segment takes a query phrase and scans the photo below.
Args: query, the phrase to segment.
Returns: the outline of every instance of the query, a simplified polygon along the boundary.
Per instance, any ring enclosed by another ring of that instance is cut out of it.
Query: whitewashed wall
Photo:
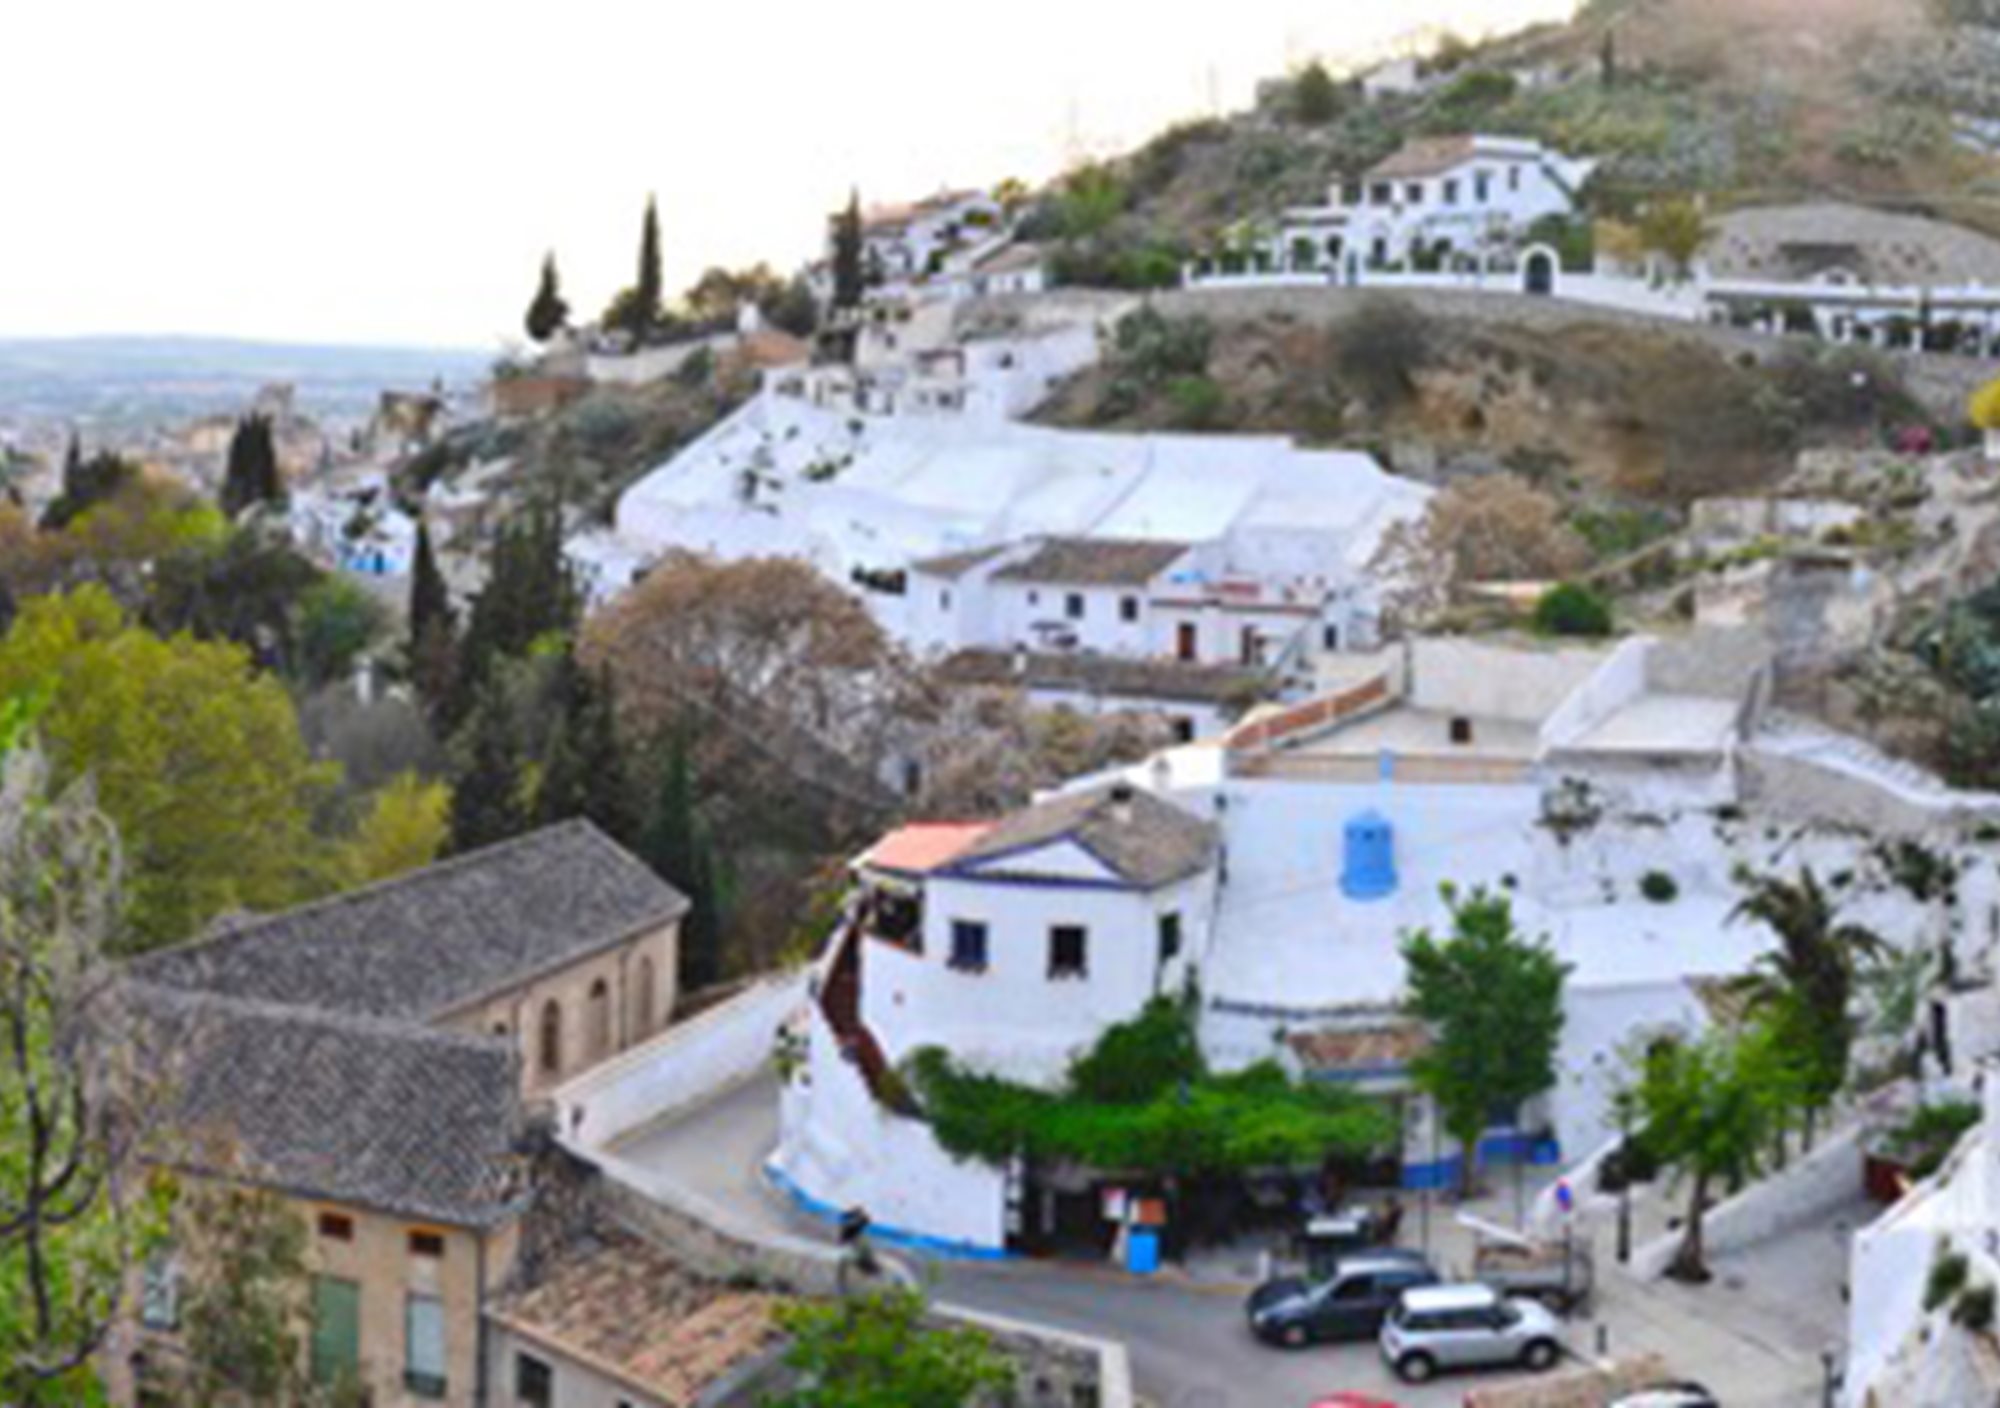
[[[1808,1223],[1853,1200],[1863,1190],[1862,1130],[1851,1125],[1784,1169],[1753,1184],[1743,1192],[1712,1207],[1704,1222],[1705,1247],[1710,1256],[1720,1256],[1752,1247]],[[1661,1276],[1680,1245],[1681,1235],[1677,1230],[1633,1249],[1632,1273],[1643,1280]]]

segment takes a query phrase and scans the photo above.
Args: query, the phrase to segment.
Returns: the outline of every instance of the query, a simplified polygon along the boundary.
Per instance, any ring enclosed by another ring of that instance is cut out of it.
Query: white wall
[[[684,1022],[671,1025],[656,1036],[558,1088],[553,1095],[564,1135],[594,1149],[609,1145],[628,1132],[678,1110],[695,1106],[762,1071],[770,1058],[778,1027],[805,997],[806,978],[803,972],[759,981],[735,997]]]
[[[1708,1025],[1704,1008],[1684,981],[1596,986],[1571,986],[1566,989],[1564,1027],[1557,1055],[1558,1085],[1551,1105],[1557,1136],[1567,1159],[1579,1158],[1618,1133],[1614,1102],[1615,1093],[1632,1079],[1629,1061],[1653,1037],[1670,1033],[1692,1037]]]
[[[1077,649],[1128,657],[1148,654],[1147,587],[1143,585],[1109,587],[1011,581],[995,581],[991,587],[996,646],[1024,645],[1033,648],[1049,649],[1050,631],[1035,629],[1041,625],[1074,634]],[[1073,596],[1082,599],[1082,615],[1072,617],[1067,606]],[[1126,620],[1120,604],[1129,601],[1135,608],[1134,620]]]
[[[1565,747],[1586,734],[1647,691],[1647,657],[1654,643],[1648,638],[1638,637],[1621,642],[1544,722],[1540,732],[1540,746],[1545,750]]]
[[[1589,650],[1529,650],[1456,638],[1426,638],[1414,642],[1409,699],[1419,709],[1539,724],[1556,710],[1599,668],[1603,653]]]

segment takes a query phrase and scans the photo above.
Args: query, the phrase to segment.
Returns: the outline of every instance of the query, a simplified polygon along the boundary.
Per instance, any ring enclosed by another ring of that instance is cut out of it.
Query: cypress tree
[[[453,848],[463,852],[511,838],[526,829],[528,820],[521,798],[519,749],[507,700],[498,687],[490,685],[479,693],[461,741],[461,754],[454,778],[451,815]]]
[[[691,990],[710,985],[719,978],[721,967],[720,938],[714,901],[717,873],[712,845],[698,815],[692,769],[691,742],[685,728],[676,728],[667,746],[667,754],[643,841],[642,854],[654,871],[689,897],[691,907],[681,926],[678,976],[683,987]]]
[[[615,686],[608,670],[593,678],[579,671],[576,709],[569,724],[572,743],[583,765],[581,813],[607,834],[629,847],[639,844],[642,829],[626,754],[617,732]]]
[[[525,516],[503,527],[492,548],[487,585],[474,600],[460,651],[461,690],[465,699],[475,696],[497,657],[525,655],[537,640],[549,635],[572,633],[580,614],[582,600],[563,547],[560,512],[551,504],[534,505]]]
[[[857,189],[851,191],[849,205],[836,220],[832,252],[833,302],[836,309],[858,308],[861,304],[866,280],[861,208]]]
[[[453,613],[448,586],[438,565],[426,521],[419,519],[414,556],[409,611],[410,632],[413,642],[422,638],[427,632],[441,626],[448,632],[453,626]]]
[[[561,297],[554,253],[549,251],[543,262],[538,289],[526,313],[525,329],[530,339],[538,343],[546,342],[567,323],[569,307]]]
[[[642,233],[635,289],[634,326],[631,330],[636,340],[643,342],[656,326],[664,292],[658,219],[655,197],[649,195],[642,224]]]
[[[278,468],[271,421],[267,416],[253,413],[239,420],[231,439],[220,497],[221,507],[232,518],[254,505],[279,502],[283,497],[282,479]]]

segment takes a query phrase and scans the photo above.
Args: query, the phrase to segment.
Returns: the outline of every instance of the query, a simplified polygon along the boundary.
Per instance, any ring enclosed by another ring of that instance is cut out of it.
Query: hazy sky
[[[1569,12],[1573,0],[1022,0],[987,6],[944,0],[651,0],[647,3],[420,0],[14,0],[7,8],[0,130],[0,335],[183,331],[304,340],[493,344],[516,335],[542,251],[555,249],[573,307],[592,312],[631,274],[641,207],[649,189],[660,196],[668,286],[680,289],[706,264],[767,259],[787,269],[812,252],[824,215],[856,182],[867,199],[907,198],[952,183],[1050,176],[1078,150],[1113,151],[1178,118],[1245,103],[1255,81],[1314,54],[1371,53],[1428,23],[1475,33]]]

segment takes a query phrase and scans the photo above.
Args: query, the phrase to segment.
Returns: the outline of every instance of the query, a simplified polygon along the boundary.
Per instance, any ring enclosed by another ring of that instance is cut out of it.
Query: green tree
[[[466,700],[473,698],[500,658],[525,656],[543,638],[570,634],[575,628],[581,609],[581,597],[563,547],[560,512],[544,502],[501,528],[491,551],[487,584],[474,600],[459,656],[460,687]]]
[[[1785,1069],[1782,1033],[1760,1024],[1741,1031],[1712,1031],[1696,1042],[1658,1041],[1641,1056],[1631,1103],[1641,1122],[1639,1138],[1647,1153],[1679,1172],[1688,1182],[1688,1202],[1681,1243],[1667,1271],[1677,1279],[1701,1283],[1709,1278],[1705,1255],[1704,1220],[1711,1193],[1718,1184],[1738,1185],[1757,1171],[1783,1116],[1791,1084]]]
[[[255,505],[283,503],[285,491],[276,451],[272,422],[266,414],[254,413],[239,420],[231,439],[220,497],[221,508],[233,519]]]
[[[1495,1109],[1515,1107],[1555,1084],[1555,1059],[1563,1023],[1562,989],[1569,967],[1556,957],[1545,939],[1529,940],[1517,933],[1508,898],[1479,888],[1462,900],[1447,886],[1443,897],[1452,917],[1452,935],[1440,941],[1425,928],[1405,935],[1401,952],[1407,968],[1406,1009],[1432,1026],[1432,1045],[1411,1063],[1415,1083],[1436,1102],[1443,1125],[1462,1148],[1461,1186],[1468,1194],[1474,1186],[1479,1142]]]
[[[1317,126],[1326,124],[1340,114],[1340,90],[1323,63],[1316,59],[1307,64],[1293,80],[1291,92],[1291,114],[1294,120],[1305,125]]]
[[[1712,230],[1701,204],[1695,199],[1684,195],[1655,199],[1641,213],[1637,228],[1641,248],[1664,259],[1673,280],[1682,281],[1690,276],[1694,259],[1709,240]]]
[[[1772,1022],[1785,1032],[1803,1073],[1808,1143],[1813,1117],[1828,1106],[1846,1083],[1856,1026],[1852,1003],[1864,961],[1881,959],[1889,950],[1880,937],[1863,925],[1840,921],[1837,904],[1808,865],[1792,879],[1739,870],[1736,879],[1745,892],[1730,915],[1732,920],[1749,919],[1763,924],[1777,936],[1778,948],[1760,958],[1756,970],[1738,983],[1754,1010],[1768,1013]]]
[[[305,685],[315,687],[345,679],[388,626],[385,608],[363,588],[349,579],[326,575],[305,592],[298,605],[298,675]]]
[[[41,527],[52,531],[66,528],[94,508],[106,503],[140,479],[139,466],[112,452],[102,450],[86,459],[82,457],[76,442],[73,438],[66,460],[59,494],[44,510]]]
[[[582,816],[625,845],[637,844],[640,833],[630,776],[617,730],[613,687],[608,672],[589,673],[566,650],[556,664],[554,725],[543,751],[544,763],[536,798],[536,820],[543,825]]]
[[[408,664],[412,681],[433,719],[449,716],[457,672],[456,622],[448,586],[438,564],[426,521],[419,521],[414,555],[409,608]]]
[[[713,839],[699,814],[692,762],[692,742],[684,726],[672,729],[640,851],[654,871],[689,897],[691,909],[682,924],[679,957],[681,986],[697,991],[722,977],[721,929],[716,890],[717,870]]]
[[[1547,589],[1537,600],[1533,617],[1535,628],[1544,634],[1553,636],[1598,638],[1608,636],[1613,628],[1611,609],[1604,599],[1587,587],[1576,583],[1564,582]]]
[[[361,821],[338,849],[335,886],[344,890],[385,880],[432,863],[444,849],[451,836],[452,793],[444,783],[426,781],[414,773],[402,773],[371,795]]]
[[[122,833],[132,898],[124,940],[141,949],[186,938],[225,909],[279,909],[311,894],[321,850],[310,821],[336,779],[338,769],[314,763],[303,741],[291,700],[279,682],[257,674],[242,647],[180,634],[165,640],[132,623],[104,589],[88,585],[70,593],[30,599],[0,645],[0,695],[34,691],[48,700],[39,728],[60,781],[91,776],[99,803]]]
[[[569,306],[561,297],[555,257],[552,251],[545,255],[536,292],[525,315],[524,324],[527,335],[534,342],[545,343],[567,324]]]
[[[179,1388],[193,1404],[250,1404],[290,1408],[313,1403],[317,1396],[305,1371],[304,1344],[309,1315],[308,1229],[303,1218],[282,1196],[247,1182],[205,1178],[187,1184],[176,1219],[176,1249],[181,1275],[181,1341],[185,1356],[174,1366]]]
[[[851,192],[848,205],[835,221],[832,252],[833,306],[837,309],[853,309],[860,307],[866,286],[866,273],[864,261],[865,244],[859,195],[857,190]]]
[[[636,346],[649,342],[662,322],[664,289],[656,199],[649,195],[644,213],[635,282],[616,296],[602,319],[606,326],[625,332]]]
[[[92,1362],[124,1307],[127,1276],[161,1241],[171,1192],[165,1181],[145,1177],[135,1153],[160,1102],[147,1084],[148,1063],[133,1059],[120,1006],[111,1000],[105,954],[122,944],[117,835],[81,785],[51,793],[50,766],[25,736],[25,708],[16,702],[12,742],[0,756],[0,1401],[25,1408],[102,1402]]]
[[[267,525],[246,524],[223,530],[219,537],[198,537],[160,556],[154,564],[141,614],[145,624],[164,637],[185,631],[205,640],[225,640],[244,647],[258,663],[288,677],[296,677],[300,664],[300,636],[306,600],[326,579],[321,570],[301,555],[280,532]]]
[[[529,818],[524,794],[520,746],[506,695],[497,682],[489,682],[477,697],[456,748],[451,811],[451,831],[454,850],[461,853],[509,839],[529,829]]]
[[[1006,1389],[1013,1381],[1009,1365],[984,1334],[972,1329],[928,1329],[923,1326],[924,1302],[915,1292],[891,1291],[826,1303],[804,1302],[780,1308],[778,1323],[793,1339],[785,1360],[798,1377],[797,1386],[787,1394],[765,1400],[766,1408],[958,1408]]]

